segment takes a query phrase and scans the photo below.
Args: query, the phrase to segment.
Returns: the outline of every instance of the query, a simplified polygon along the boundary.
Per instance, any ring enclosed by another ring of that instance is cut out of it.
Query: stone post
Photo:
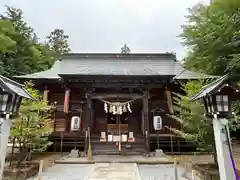
[[[213,120],[213,124],[215,141],[216,149],[217,153],[217,157],[219,169],[220,179],[223,180],[236,180],[235,174],[234,163],[231,158],[231,154],[227,136],[228,136],[228,132],[225,131],[225,127],[229,128],[228,127],[227,123],[228,123],[226,119],[218,119],[216,115]]]
[[[8,115],[6,115],[6,118],[0,118],[0,180],[4,179],[3,178],[3,175],[5,163],[5,160],[7,153],[8,140],[10,135],[10,129],[12,124],[11,120],[10,120]]]

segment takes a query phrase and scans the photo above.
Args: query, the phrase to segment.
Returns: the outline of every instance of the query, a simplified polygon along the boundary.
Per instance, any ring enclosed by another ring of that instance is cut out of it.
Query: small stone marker
[[[72,149],[70,153],[69,157],[74,158],[78,158],[79,156],[79,150],[73,149]]]
[[[163,149],[156,149],[155,152],[155,156],[157,157],[161,157],[165,156],[165,155],[162,150]]]

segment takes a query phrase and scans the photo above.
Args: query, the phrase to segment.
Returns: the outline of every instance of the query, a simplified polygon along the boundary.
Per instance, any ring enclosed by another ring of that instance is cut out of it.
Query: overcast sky
[[[8,5],[20,8],[24,11],[24,15],[26,20],[34,29],[40,39],[43,40],[50,32],[56,28],[62,28],[69,36],[69,42],[72,52],[119,52],[122,45],[126,43],[130,48],[132,52],[176,52],[180,60],[184,55],[184,49],[180,43],[182,41],[177,37],[181,32],[181,26],[185,21],[184,17],[187,13],[187,8],[199,2],[207,3],[211,0],[0,0],[0,11],[2,14],[6,10],[4,5]]]

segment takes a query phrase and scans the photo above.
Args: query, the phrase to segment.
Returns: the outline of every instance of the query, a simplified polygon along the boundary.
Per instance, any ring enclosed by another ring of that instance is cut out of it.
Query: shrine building
[[[55,106],[55,110],[52,115],[53,134],[49,137],[53,143],[53,151],[60,151],[62,150],[69,151],[74,148],[86,151],[90,141],[93,153],[98,154],[116,154],[123,153],[136,154],[147,153],[157,148],[163,149],[166,152],[175,152],[186,151],[186,149],[194,148],[194,145],[188,143],[171,133],[169,128],[180,128],[180,124],[168,116],[174,113],[173,104],[173,92],[182,94],[180,82],[207,77],[201,74],[184,69],[174,54],[166,53],[161,54],[145,53],[120,54],[116,53],[71,53],[69,54],[64,54],[49,70],[21,76],[17,76],[18,80],[32,80],[37,89],[44,93],[44,100]]]

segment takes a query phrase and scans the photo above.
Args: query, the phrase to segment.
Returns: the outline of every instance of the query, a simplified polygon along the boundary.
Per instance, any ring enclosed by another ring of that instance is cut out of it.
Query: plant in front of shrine
[[[24,84],[28,92],[38,101],[32,101],[25,99],[23,99],[20,107],[19,114],[17,118],[13,120],[13,125],[11,129],[11,136],[14,140],[14,144],[18,144],[20,154],[19,159],[19,165],[22,160],[31,159],[31,152],[41,152],[45,151],[47,147],[52,144],[48,141],[48,136],[52,131],[50,118],[52,106],[47,105],[47,102],[42,101],[42,97],[40,94],[33,86],[32,82],[28,82]]]
[[[204,151],[208,151],[212,150],[212,143],[214,140],[213,132],[211,122],[204,117],[204,105],[200,102],[198,101],[194,102],[190,102],[190,98],[199,92],[204,84],[204,81],[190,81],[185,84],[181,84],[184,95],[177,93],[174,94],[174,109],[175,115],[170,116],[175,120],[176,120],[181,124],[181,128],[179,129],[171,128],[172,131],[183,138],[187,141],[188,141],[195,144],[198,148],[198,150]]]
[[[187,142],[194,143],[199,151],[204,151],[213,152],[215,163],[217,162],[216,155],[215,145],[214,140],[214,136],[212,123],[212,119],[209,119],[204,116],[205,111],[203,103],[199,101],[192,102],[190,98],[200,92],[201,88],[208,82],[201,80],[197,80],[195,81],[190,81],[185,84],[181,84],[183,92],[182,94],[176,93],[174,95],[174,115],[168,115],[172,118],[181,124],[181,128],[179,129],[174,128],[170,128],[170,130],[180,137],[184,138]],[[232,119],[229,120],[229,125],[230,131],[236,131],[240,126],[240,117],[238,116],[240,108],[236,105],[240,102],[233,102],[233,111],[235,111],[236,116]]]

